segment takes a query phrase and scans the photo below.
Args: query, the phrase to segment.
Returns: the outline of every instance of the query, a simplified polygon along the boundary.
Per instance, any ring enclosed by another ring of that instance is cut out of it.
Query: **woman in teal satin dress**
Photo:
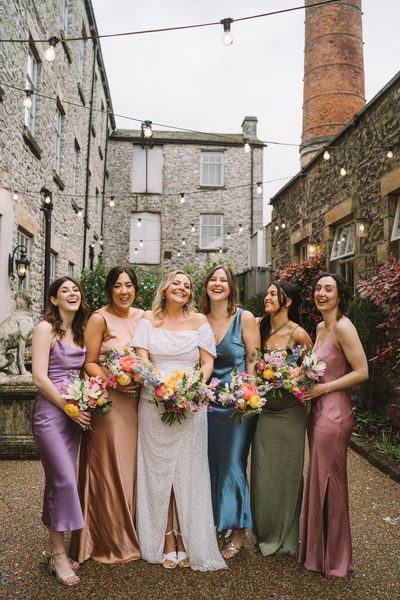
[[[222,555],[226,560],[235,557],[242,547],[246,536],[246,529],[251,528],[252,524],[247,477],[246,472],[248,455],[256,423],[256,418],[243,419],[241,423],[230,418],[233,411],[233,407],[224,407],[217,403],[213,403],[212,410],[208,415],[208,449],[214,519]],[[230,269],[224,266],[218,266],[209,273],[203,287],[200,303],[200,309],[206,316],[214,333],[217,355],[214,364],[213,376],[221,380],[222,384],[230,382],[232,370],[236,368],[241,372],[246,370],[251,374],[254,369],[254,351],[260,344],[260,338],[256,321],[252,314],[236,306],[236,288],[233,274]]]

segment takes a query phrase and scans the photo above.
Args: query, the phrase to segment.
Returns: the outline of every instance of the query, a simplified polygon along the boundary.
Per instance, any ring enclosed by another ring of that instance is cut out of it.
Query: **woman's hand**
[[[308,401],[321,396],[327,393],[327,385],[329,384],[323,383],[319,383],[317,384],[316,384],[312,387],[307,389],[304,394],[303,397],[305,401]]]
[[[79,410],[79,414],[75,417],[70,417],[73,421],[83,429],[85,429],[90,428],[91,418],[90,412]]]

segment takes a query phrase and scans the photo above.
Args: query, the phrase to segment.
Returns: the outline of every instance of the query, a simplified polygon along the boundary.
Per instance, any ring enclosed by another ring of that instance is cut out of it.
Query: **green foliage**
[[[386,416],[380,415],[370,410],[364,411],[357,409],[355,411],[355,432],[371,442],[375,447],[397,461],[400,461],[400,427],[390,417]]]
[[[265,292],[261,292],[253,296],[243,303],[243,308],[253,313],[256,317],[264,315],[264,302]]]
[[[86,268],[83,273],[80,279],[80,283],[85,291],[85,297],[90,309],[90,314],[108,302],[104,293],[104,283],[109,269],[108,268],[104,259],[99,259],[94,269]]]

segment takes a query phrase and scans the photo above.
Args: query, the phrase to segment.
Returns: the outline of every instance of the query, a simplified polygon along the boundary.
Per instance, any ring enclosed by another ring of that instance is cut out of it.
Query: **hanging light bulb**
[[[137,222],[137,226],[139,229],[142,225],[142,218],[138,218]]]
[[[222,255],[223,251],[222,247],[221,246],[219,249],[219,253],[221,253]]]
[[[251,147],[248,138],[244,138],[244,150],[247,154],[248,153],[251,151]]]
[[[341,167],[340,171],[340,175],[342,176],[346,176],[347,172],[345,168],[343,167]]]
[[[388,150],[387,155],[386,153],[387,158],[391,159],[391,157],[392,159],[394,155],[392,150],[390,150],[392,149]]]
[[[257,182],[257,193],[260,194],[263,192],[262,183],[263,182]]]
[[[77,217],[82,218],[83,214],[83,213],[82,209],[78,209],[77,213]]]
[[[23,105],[26,109],[30,109],[32,106],[33,101],[32,98],[33,91],[29,89],[25,89],[27,90],[24,90],[25,94],[25,98],[23,100]]]
[[[18,200],[18,192],[15,190],[13,194],[13,200]]]
[[[284,229],[286,228],[286,226],[285,222],[282,222],[281,224],[281,228]]]
[[[139,247],[143,247],[143,240],[140,240],[139,243]]]
[[[183,247],[184,246],[186,245],[186,241],[185,238],[182,238],[182,243],[181,241]]]
[[[181,253],[178,249],[177,256],[180,257],[181,255]]]
[[[49,62],[54,62],[56,55],[55,48],[58,42],[60,41],[58,37],[54,36],[53,36],[49,38],[48,42],[49,46],[48,47],[44,53],[45,59]]]
[[[230,240],[231,238],[231,234],[229,231],[227,234],[227,239]]]
[[[239,224],[239,233],[242,233],[243,232],[243,228],[242,224]]]
[[[109,205],[112,209],[115,205],[115,202],[114,197],[113,195],[110,199],[109,204]]]
[[[135,248],[134,250],[134,254],[137,255],[138,251],[138,248]]]
[[[143,136],[148,139],[152,137],[153,133],[152,128],[152,121],[146,120],[141,124]]]
[[[100,241],[99,243],[101,248],[102,248],[104,244],[104,240],[102,236],[101,235]]]
[[[222,42],[224,46],[228,47],[232,45],[233,43],[233,39],[231,31],[231,25],[234,19],[230,18],[225,18],[220,21],[220,22],[223,27],[224,32],[222,38]]]
[[[275,231],[278,231],[279,230],[279,226],[276,224],[274,227]]]
[[[192,222],[191,226],[191,230],[190,228],[191,233],[197,232],[196,231],[194,224]]]
[[[186,199],[185,200],[185,195],[184,193],[180,193],[180,203],[183,204],[185,203]]]
[[[328,150],[325,150],[323,155],[323,159],[325,160],[329,160],[330,158],[330,154]]]

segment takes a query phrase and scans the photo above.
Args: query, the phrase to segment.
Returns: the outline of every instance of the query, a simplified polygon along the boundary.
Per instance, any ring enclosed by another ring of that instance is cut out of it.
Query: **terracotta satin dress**
[[[135,525],[138,410],[138,396],[109,389],[109,396],[112,402],[112,409],[106,415],[96,414],[92,415],[91,429],[82,435],[78,484],[85,524],[84,528],[78,532],[74,532],[71,539],[70,554],[81,563],[89,558],[105,563],[129,562],[141,558]],[[104,308],[96,312],[103,317],[108,328],[101,347],[99,359],[101,363],[107,351],[120,348],[130,343],[134,332],[143,314],[143,310],[128,319],[124,319],[107,312]]]
[[[309,465],[304,503],[304,512],[299,561],[307,570],[320,571],[327,576],[347,577],[351,570],[352,552],[348,500],[347,467],[347,449],[353,427],[353,416],[351,402],[351,389],[328,393],[313,400],[308,425],[308,432],[310,452]],[[315,353],[327,363],[327,369],[322,381],[327,382],[336,380],[351,371],[351,367],[346,359],[342,350],[337,344],[333,331],[327,333],[325,338],[320,344],[318,337],[315,346]]]

